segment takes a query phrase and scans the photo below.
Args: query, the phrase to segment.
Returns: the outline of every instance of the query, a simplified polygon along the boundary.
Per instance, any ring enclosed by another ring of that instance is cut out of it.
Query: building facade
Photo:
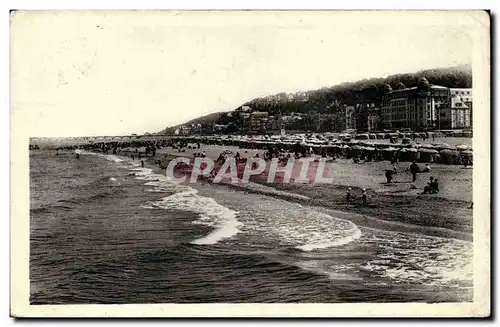
[[[382,98],[381,117],[384,128],[393,129],[409,128],[415,131],[439,129],[441,121],[438,111],[444,107],[450,98],[450,90],[446,87],[434,85],[430,85],[426,78],[421,78],[417,86],[408,88],[401,88],[387,92]]]
[[[249,132],[253,134],[260,134],[265,133],[267,125],[268,117],[269,116],[268,112],[263,112],[255,111],[250,114],[249,123]]]
[[[347,129],[356,129],[356,123],[355,106],[345,106],[345,121],[344,128]]]
[[[453,129],[466,128],[464,129],[472,128],[473,124],[472,123],[473,100],[472,93],[472,89],[459,88],[452,88],[450,91],[451,100],[450,98],[451,124],[451,128]]]

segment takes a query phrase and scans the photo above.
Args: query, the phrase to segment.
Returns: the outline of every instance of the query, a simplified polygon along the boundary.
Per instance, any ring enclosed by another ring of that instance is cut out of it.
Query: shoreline
[[[258,190],[242,185],[235,185],[228,183],[213,184],[201,177],[199,182],[213,185],[215,187],[224,187],[233,189],[242,192],[246,192],[268,196],[300,204],[311,208],[317,211],[350,221],[361,227],[374,228],[395,232],[414,233],[418,233],[434,237],[453,238],[465,241],[473,241],[473,236],[472,231],[463,230],[440,226],[441,225],[434,215],[429,221],[421,220],[417,223],[411,223],[398,214],[394,212],[394,207],[389,205],[384,209],[369,207],[364,207],[359,204],[345,204],[343,200],[334,202],[323,197],[311,196],[303,193],[300,189],[294,190],[297,185],[285,184],[280,184],[266,185],[265,181],[260,180],[258,175],[251,182],[270,188],[268,190],[264,189]],[[403,202],[409,197],[416,198],[418,202],[431,203],[430,207],[440,206],[444,203],[462,203],[462,201],[450,200],[437,197],[425,197],[410,195],[387,195],[382,195],[390,199],[401,198]],[[177,156],[167,153],[167,158],[164,158],[164,152],[153,157],[148,157],[145,161],[145,167],[153,169],[154,173],[165,174],[165,169],[162,169],[156,165],[156,161],[160,159],[163,165]],[[335,189],[340,189],[343,196],[345,186],[341,185],[330,185]],[[388,219],[387,215],[393,216],[392,219]],[[464,202],[464,206],[468,205]]]
[[[215,187],[223,187],[230,188],[236,191],[258,194],[296,203],[326,214],[355,223],[359,227],[365,228],[380,229],[385,231],[420,234],[434,237],[451,238],[464,241],[473,241],[472,230],[468,230],[455,225],[444,227],[450,220],[435,212],[430,220],[420,219],[416,220],[408,219],[408,216],[415,215],[415,205],[409,210],[397,206],[397,202],[391,204],[392,200],[398,199],[403,202],[408,202],[408,196],[420,202],[416,206],[419,212],[426,207],[432,210],[437,206],[442,207],[443,203],[452,204],[462,204],[466,207],[466,201],[449,200],[437,197],[426,197],[411,195],[403,195],[383,194],[382,196],[390,200],[381,206],[370,206],[364,207],[358,203],[348,204],[342,198],[347,187],[343,185],[330,185],[330,189],[336,191],[333,200],[324,194],[317,194],[322,188],[318,187],[307,190],[308,185],[302,185],[278,184],[268,185],[257,175],[252,177],[251,182],[265,187],[259,190],[250,188],[243,185],[235,185],[228,183],[213,184],[201,177],[198,182],[211,184]],[[153,157],[136,158],[133,162],[144,160],[144,168],[152,169],[153,173],[164,175],[166,170],[158,166],[157,162],[159,159],[164,166],[177,156],[171,153],[160,151]],[[123,150],[115,156],[130,159],[131,151]],[[181,153],[186,156],[190,153]],[[420,206],[423,202],[424,206]],[[426,213],[416,212],[421,214]]]

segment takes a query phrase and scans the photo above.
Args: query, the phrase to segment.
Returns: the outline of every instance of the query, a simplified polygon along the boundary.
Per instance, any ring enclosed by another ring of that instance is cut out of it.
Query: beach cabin
[[[459,155],[458,151],[449,149],[443,149],[439,151],[439,163],[444,164],[456,164],[458,163]]]
[[[422,148],[420,148],[419,151],[419,162],[428,162],[430,163],[435,162],[439,153],[440,152],[434,149]]]

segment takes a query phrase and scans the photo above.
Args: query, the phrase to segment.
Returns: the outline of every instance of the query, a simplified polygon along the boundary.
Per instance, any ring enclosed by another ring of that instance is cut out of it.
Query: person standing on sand
[[[417,174],[419,170],[419,166],[418,165],[415,161],[413,161],[409,168],[410,172],[412,175],[412,182],[415,182],[416,180],[416,174]]]
[[[351,193],[351,189],[352,188],[348,187],[346,193],[346,199],[348,203],[351,203],[351,199],[352,197]]]
[[[365,187],[364,189],[363,187],[361,196],[363,205],[366,206],[367,204],[367,192]]]
[[[141,160],[141,167],[144,168],[144,160]]]

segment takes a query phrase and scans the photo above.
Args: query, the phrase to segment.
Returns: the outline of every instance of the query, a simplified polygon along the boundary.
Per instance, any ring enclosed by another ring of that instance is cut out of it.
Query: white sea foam
[[[296,203],[267,196],[227,191],[223,196],[228,203],[237,203],[239,213],[238,218],[245,223],[245,229],[282,246],[298,248],[303,251],[312,251],[316,249],[345,245],[361,237],[361,232],[354,223],[314,210]]]
[[[214,244],[223,239],[232,237],[238,233],[242,223],[236,219],[237,212],[232,210],[217,203],[214,199],[198,195],[198,190],[192,189],[182,192],[173,194],[153,203],[153,205],[161,208],[181,210],[198,213],[200,218],[193,223],[216,227],[215,230],[206,236],[193,241],[192,244]]]
[[[159,208],[180,210],[197,213],[199,217],[193,224],[201,224],[214,227],[216,229],[209,234],[192,242],[194,244],[214,244],[225,238],[229,238],[235,235],[240,231],[238,227],[243,226],[236,218],[237,212],[221,205],[212,198],[199,195],[197,190],[185,185],[179,184],[167,176],[153,173],[151,168],[135,168],[131,170],[137,171],[136,175],[136,179],[148,181],[144,185],[154,187],[146,190],[150,192],[175,192],[172,195],[165,197],[160,200],[149,203],[142,208]]]
[[[344,232],[348,235],[332,240],[328,240],[321,242],[317,242],[305,244],[306,245],[297,246],[297,249],[304,251],[311,251],[317,249],[321,249],[333,247],[340,246],[353,242],[355,240],[359,239],[362,235],[361,231],[354,225],[350,231]]]
[[[406,233],[396,233],[385,231],[376,231],[377,237],[368,237],[365,243],[372,243],[376,246],[383,248],[383,252],[377,255],[377,257],[364,264],[361,268],[376,273],[400,283],[425,283],[431,285],[472,283],[473,278],[472,257],[472,243],[464,241]]]

